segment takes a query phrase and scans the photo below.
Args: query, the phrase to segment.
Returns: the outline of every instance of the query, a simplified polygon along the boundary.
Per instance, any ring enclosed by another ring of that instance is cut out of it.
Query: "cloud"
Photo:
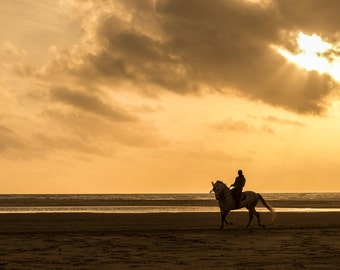
[[[222,132],[235,132],[247,134],[252,133],[262,132],[265,133],[274,133],[274,131],[269,127],[265,125],[263,125],[260,127],[256,125],[253,124],[255,123],[249,124],[245,121],[241,120],[234,120],[230,118],[226,120],[218,123],[212,124],[211,126],[215,131]]]
[[[3,69],[2,73],[12,73],[14,74],[22,77],[27,76],[31,76],[32,72],[31,67],[27,64],[26,59],[27,61],[25,50],[8,41],[6,41],[0,44],[0,56],[2,60],[2,64],[0,67],[1,68]]]
[[[189,159],[206,160],[206,161],[219,162],[224,163],[225,161],[232,162],[248,162],[252,160],[250,156],[248,155],[236,153],[227,153],[223,151],[219,150],[213,150],[201,149],[199,150],[200,151],[196,150],[189,151],[185,153],[180,153],[182,154]]]
[[[319,35],[331,37],[337,28],[334,20],[323,20],[319,26],[315,17],[321,17],[320,12],[336,19],[335,5],[339,5],[337,1],[301,1],[297,5],[290,1],[267,2],[263,5],[247,1],[232,0],[228,1],[217,0],[212,2],[202,1],[161,0],[163,1],[106,1],[102,9],[94,9],[92,16],[87,13],[83,23],[86,40],[72,52],[61,53],[45,68],[45,75],[57,76],[66,71],[67,75],[74,83],[83,87],[98,87],[104,85],[117,92],[122,89],[133,89],[145,94],[159,95],[163,91],[169,91],[180,94],[200,94],[207,91],[233,92],[251,100],[258,100],[302,114],[322,114],[328,106],[327,99],[337,87],[332,77],[314,72],[308,72],[288,62],[272,48],[273,44],[283,46],[294,46],[290,38],[283,34],[303,30],[316,31]],[[75,106],[84,108],[84,104],[76,102],[73,97],[78,94],[60,92],[55,95]],[[97,108],[96,112],[105,115],[110,111],[104,106],[105,113]],[[99,101],[95,99],[93,106],[99,105]],[[79,7],[84,6],[80,0]]]
[[[151,148],[166,144],[166,140],[151,126],[146,123],[137,121],[127,122],[116,122],[106,118],[98,117],[94,114],[85,115],[79,112],[72,111],[70,112],[63,112],[49,109],[49,110],[44,111],[43,115],[49,122],[53,121],[57,126],[61,126],[63,130],[68,131],[69,136],[75,140],[83,140],[92,149],[105,149],[104,152],[113,153],[120,147],[144,147]]]
[[[25,148],[23,140],[17,135],[12,130],[5,126],[0,124],[0,153],[11,152],[19,150],[23,148]]]
[[[286,119],[281,118],[274,116],[266,116],[268,117],[263,117],[264,120],[271,123],[276,123],[276,124],[292,126],[299,127],[303,127],[307,125],[299,121],[297,121]]]
[[[130,121],[135,121],[136,119],[134,116],[130,115],[122,109],[118,108],[114,108],[110,105],[101,100],[100,98],[93,94],[85,92],[70,90],[66,88],[52,88],[51,91],[51,98],[64,103],[70,105],[83,111],[93,113],[97,115],[105,117],[113,121],[123,122]]]
[[[40,132],[40,133],[33,134],[33,139],[35,142],[39,142],[35,147],[35,152],[39,152],[40,154],[44,153],[44,155],[48,156],[47,152],[66,151],[69,153],[88,154],[94,154],[104,156],[110,155],[110,151],[104,151],[105,147],[99,147],[103,145],[100,142],[96,141],[96,143],[91,143],[87,138],[81,138],[73,136],[59,136],[53,135],[55,136],[48,135]]]
[[[257,129],[253,126],[248,124],[244,121],[240,121],[229,119],[222,122],[215,124],[211,125],[213,129],[214,129],[221,132],[225,131],[238,132],[255,132],[256,130]]]

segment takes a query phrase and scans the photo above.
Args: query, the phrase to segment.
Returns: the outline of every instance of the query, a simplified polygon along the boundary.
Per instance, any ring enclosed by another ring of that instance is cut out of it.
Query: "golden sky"
[[[10,0],[2,0],[0,4],[0,165],[1,193],[98,193],[209,192],[212,181],[219,179],[231,185],[239,169],[243,170],[247,180],[245,189],[261,192],[287,192],[340,191],[340,112],[339,93],[340,71],[340,23],[338,18],[339,0],[212,0]]]

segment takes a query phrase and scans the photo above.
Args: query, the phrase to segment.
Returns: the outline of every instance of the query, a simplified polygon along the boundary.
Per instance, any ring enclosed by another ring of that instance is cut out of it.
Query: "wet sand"
[[[235,212],[230,214],[229,218],[235,225],[228,226],[222,231],[217,230],[220,221],[218,213],[169,213],[147,214],[94,214],[82,213],[54,214],[0,214],[0,269],[338,269],[340,262],[340,213],[277,213],[276,219],[272,222],[270,213],[261,213],[266,229],[258,228],[255,218],[249,230],[244,230],[248,217],[246,212]]]

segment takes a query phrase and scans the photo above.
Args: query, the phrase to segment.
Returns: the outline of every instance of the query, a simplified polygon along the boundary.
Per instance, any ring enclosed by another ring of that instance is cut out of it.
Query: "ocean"
[[[106,213],[110,214],[119,213],[164,213],[197,212],[219,212],[219,208],[213,194],[207,193],[184,193],[180,194],[9,194],[0,194],[0,214],[29,213]],[[333,193],[261,193],[265,200],[273,206],[276,212],[340,212],[340,193],[335,192]],[[268,211],[260,202],[257,208],[259,212]],[[245,209],[235,210],[238,211],[248,211]]]

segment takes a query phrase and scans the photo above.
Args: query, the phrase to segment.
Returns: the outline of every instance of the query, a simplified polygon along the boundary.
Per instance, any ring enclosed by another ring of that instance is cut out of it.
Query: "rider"
[[[242,195],[242,190],[245,184],[246,180],[243,174],[242,170],[238,170],[238,175],[235,179],[235,182],[230,186],[233,187],[234,187],[231,191],[234,199],[236,203],[237,208],[240,207],[240,203]]]

